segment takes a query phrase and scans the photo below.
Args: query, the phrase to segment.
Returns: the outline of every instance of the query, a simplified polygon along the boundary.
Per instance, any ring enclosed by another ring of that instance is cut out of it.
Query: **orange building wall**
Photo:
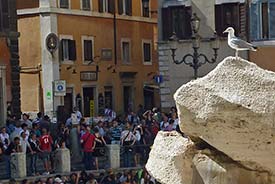
[[[70,65],[62,65],[61,74],[61,79],[67,80],[67,84],[74,84],[75,92],[76,94],[81,93],[82,87],[84,84],[89,85],[96,85],[98,93],[104,93],[104,86],[113,86],[114,92],[116,92],[115,97],[115,105],[116,109],[120,109],[122,112],[123,104],[122,84],[118,73],[124,71],[139,72],[136,77],[136,82],[134,85],[135,89],[135,107],[139,104],[143,104],[143,83],[152,81],[148,76],[149,72],[158,72],[157,57],[157,53],[154,47],[154,27],[156,30],[156,24],[119,20],[117,22],[117,45],[118,63],[116,68],[117,74],[112,73],[112,70],[108,71],[107,67],[114,64],[114,60],[110,61],[99,61],[99,68],[100,70],[98,82],[90,82],[80,83],[80,71],[96,71],[95,65],[88,66],[83,64],[82,57],[82,49],[81,36],[95,36],[94,41],[95,51],[94,56],[100,56],[101,52],[101,48],[111,48],[113,51],[113,58],[114,56],[113,23],[113,19],[89,17],[82,17],[63,15],[58,15],[58,30],[60,35],[72,35],[74,40],[76,40],[77,54],[76,68],[77,74],[73,74],[70,70],[65,69]],[[121,63],[121,38],[126,38],[131,40],[131,64],[126,65]],[[142,39],[152,40],[152,55],[153,65],[143,65],[142,44]],[[76,29],[72,29],[72,25],[78,28]]]
[[[39,6],[39,0],[17,0],[17,9],[21,9],[32,8],[38,8]]]
[[[259,66],[265,69],[270,70],[275,72],[275,62],[274,53],[275,47],[259,47],[257,50],[257,52],[250,52],[250,61],[255,63]]]
[[[7,43],[6,38],[0,37],[0,65],[2,65],[6,66],[6,86],[7,92],[6,90],[7,97],[7,101],[11,101],[12,100],[11,93],[11,75],[10,58],[10,54],[8,46],[7,48]]]
[[[40,38],[40,21],[38,16],[31,17],[24,17],[24,19],[18,19],[18,29],[20,33],[19,42],[20,46],[19,48],[20,62],[20,66],[27,67],[34,67],[41,63],[41,46],[40,48],[41,43]],[[38,111],[39,89],[39,78],[38,74],[25,74],[21,73],[20,77],[21,87],[21,102],[22,112],[27,112]]]

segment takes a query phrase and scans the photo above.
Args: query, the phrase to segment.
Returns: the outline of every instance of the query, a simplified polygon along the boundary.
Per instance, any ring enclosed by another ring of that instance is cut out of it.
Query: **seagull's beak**
[[[222,33],[228,33],[228,31],[226,30]]]

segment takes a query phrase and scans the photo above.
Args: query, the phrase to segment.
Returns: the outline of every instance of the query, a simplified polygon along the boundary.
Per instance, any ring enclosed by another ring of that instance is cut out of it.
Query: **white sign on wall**
[[[66,81],[64,80],[57,80],[55,81],[54,82],[54,95],[57,96],[66,96]]]

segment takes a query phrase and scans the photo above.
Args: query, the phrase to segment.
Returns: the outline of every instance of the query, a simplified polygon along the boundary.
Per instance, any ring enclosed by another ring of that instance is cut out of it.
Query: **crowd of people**
[[[101,173],[98,175],[96,175],[92,173],[88,173],[85,171],[71,173],[70,175],[59,175],[48,177],[42,179],[40,178],[34,179],[36,180],[31,179],[29,180],[25,179],[20,182],[17,182],[13,179],[11,179],[9,183],[12,184],[158,184],[158,182],[152,177],[149,174],[145,168],[140,169],[135,171],[133,170],[126,170],[122,172],[118,172],[116,173],[111,170],[107,170],[106,173]]]
[[[35,176],[42,174],[47,175],[54,172],[54,165],[52,155],[53,151],[58,148],[67,148],[72,150],[71,129],[77,129],[78,139],[82,151],[83,161],[86,170],[100,169],[99,157],[106,155],[106,144],[117,144],[121,146],[121,155],[123,159],[123,167],[142,166],[141,160],[147,161],[150,151],[150,147],[153,143],[154,139],[159,131],[168,131],[179,130],[178,125],[178,120],[176,108],[172,107],[169,113],[163,113],[157,107],[150,110],[145,110],[141,104],[136,112],[130,111],[124,116],[117,116],[113,111],[105,110],[105,116],[107,118],[92,122],[82,117],[82,113],[75,108],[71,116],[67,118],[66,122],[51,123],[50,118],[46,115],[42,117],[42,113],[38,113],[36,118],[31,120],[28,114],[22,114],[22,120],[16,120],[12,115],[8,118],[6,126],[1,128],[0,137],[0,153],[6,162],[8,174],[10,175],[10,154],[17,152],[21,152],[26,153],[30,161],[27,167],[28,173]],[[42,160],[44,165],[44,173],[39,173],[37,169],[37,159]]]

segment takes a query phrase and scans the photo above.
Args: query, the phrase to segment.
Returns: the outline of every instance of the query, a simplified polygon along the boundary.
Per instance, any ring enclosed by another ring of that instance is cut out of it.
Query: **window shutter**
[[[274,40],[275,36],[275,2],[269,2],[269,38],[273,38]]]
[[[240,14],[239,12],[240,19],[239,19],[240,21],[239,26],[240,24],[239,32],[240,30],[240,35],[245,37],[246,35],[246,31],[247,21],[246,17],[247,17],[246,11],[247,13],[246,9],[246,5],[245,3],[241,3],[239,6],[239,8]]]
[[[9,9],[8,0],[2,0],[2,11],[1,9],[2,13],[2,22],[3,28],[4,30],[9,29]]]
[[[83,10],[90,10],[90,0],[82,0],[82,4]]]
[[[108,0],[108,12],[114,14],[115,12],[115,1],[113,0]]]
[[[224,29],[223,31],[223,23],[222,19],[223,20],[222,5],[215,5],[215,25],[216,31],[218,36],[224,36],[223,33]]]
[[[121,16],[123,13],[123,0],[118,0],[118,12]]]
[[[84,40],[84,60],[87,61],[92,61],[93,56],[92,55],[92,49],[93,51],[92,44],[92,40]]]
[[[260,24],[259,19],[259,4],[257,3],[251,3],[250,8],[250,40],[255,40],[259,39],[259,35],[260,33],[259,29],[260,27],[259,22]]]
[[[64,61],[63,46],[64,40],[63,39],[61,40],[59,46],[60,44],[59,49],[59,57],[61,61]]]
[[[126,2],[126,15],[127,15],[131,16],[132,14],[132,0],[125,0]]]
[[[144,49],[143,47],[144,51],[144,61],[146,62],[150,62],[151,60],[151,51],[150,44],[148,43],[144,43]]]
[[[102,14],[103,10],[103,0],[98,0],[98,7],[99,5],[98,9],[99,7],[99,12],[101,12]]]
[[[69,60],[75,61],[76,59],[76,44],[75,40],[69,40]]]
[[[167,40],[172,36],[173,30],[171,16],[171,9],[169,8],[162,8],[162,34],[163,40]]]

